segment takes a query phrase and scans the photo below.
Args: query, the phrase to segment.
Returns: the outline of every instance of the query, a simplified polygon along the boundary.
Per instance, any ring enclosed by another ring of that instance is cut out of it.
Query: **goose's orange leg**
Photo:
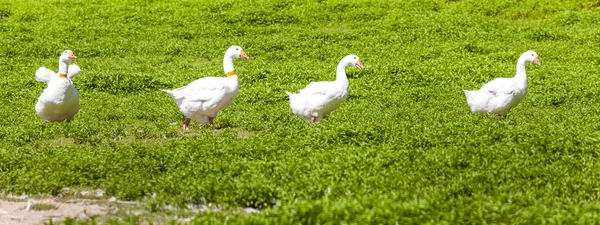
[[[188,118],[184,121],[183,125],[183,129],[186,131],[189,130],[189,126],[188,128],[190,122],[190,118]]]
[[[208,117],[210,123],[213,128],[214,128],[214,122],[213,124],[214,118],[215,117]]]

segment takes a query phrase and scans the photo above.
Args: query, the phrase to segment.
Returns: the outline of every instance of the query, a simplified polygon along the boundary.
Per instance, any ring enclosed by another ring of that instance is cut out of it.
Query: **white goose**
[[[71,79],[79,74],[80,68],[76,65],[68,65],[69,62],[77,57],[69,50],[65,50],[59,58],[59,67],[58,74],[51,70],[41,66],[36,72],[36,80],[47,83],[47,87],[39,97],[35,108],[38,115],[46,121],[53,122],[62,121],[66,120],[68,122],[72,119],[79,110],[79,95],[77,90],[73,85]]]
[[[471,111],[475,113],[480,112],[485,112],[495,114],[501,116],[506,116],[510,109],[520,103],[524,98],[527,92],[527,87],[526,64],[531,61],[539,66],[541,66],[537,53],[531,50],[524,53],[519,57],[516,68],[516,75],[512,78],[497,78],[485,84],[478,90],[471,91],[465,90],[464,92],[466,96],[467,102],[470,107]]]
[[[313,123],[318,122],[327,117],[331,112],[339,107],[343,101],[347,98],[349,85],[345,70],[346,67],[352,66],[360,70],[364,68],[358,56],[354,55],[348,55],[339,62],[336,72],[336,80],[329,82],[312,82],[296,94],[285,91],[289,95],[290,101],[290,106],[293,113],[303,119],[304,121]]]
[[[213,120],[217,115],[220,110],[230,105],[237,96],[239,87],[239,81],[233,66],[233,59],[240,58],[248,59],[248,57],[241,47],[237,46],[231,46],[225,53],[223,61],[223,65],[224,71],[227,77],[207,77],[196,80],[186,86],[172,90],[162,90],[170,95],[174,99],[180,110],[186,117],[186,119],[183,124],[183,129],[187,131],[191,119],[203,124],[207,122],[214,126]]]

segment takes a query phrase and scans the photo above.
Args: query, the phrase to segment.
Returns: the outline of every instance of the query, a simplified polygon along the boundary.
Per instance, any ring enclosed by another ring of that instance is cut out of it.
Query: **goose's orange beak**
[[[68,59],[71,60],[78,58],[71,52],[70,52],[68,56]]]
[[[361,61],[359,59],[355,65],[356,68],[360,70],[364,69],[364,67]]]
[[[538,57],[536,57],[533,61],[533,63],[539,66],[541,66],[541,63]]]
[[[240,58],[249,59],[249,58],[246,53],[242,50],[239,55]]]

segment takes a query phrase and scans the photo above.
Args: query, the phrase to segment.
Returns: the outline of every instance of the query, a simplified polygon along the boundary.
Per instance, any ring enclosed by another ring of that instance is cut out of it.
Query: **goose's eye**
[[[357,59],[355,56],[354,59]]]
[[[534,56],[534,54],[531,55]]]
[[[236,51],[240,50],[238,49],[240,48],[236,48]]]

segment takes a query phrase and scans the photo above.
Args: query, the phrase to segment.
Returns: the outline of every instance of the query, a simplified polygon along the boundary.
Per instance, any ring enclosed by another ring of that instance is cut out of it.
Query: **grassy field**
[[[146,214],[116,214],[97,221],[112,224],[136,224],[148,218],[156,223],[175,223],[172,216],[187,213],[188,205],[211,205],[216,210],[194,214],[194,223],[269,224],[592,224],[600,222],[600,87],[600,0],[528,0],[388,1],[384,0],[330,1],[260,0],[166,1],[110,0],[36,1],[0,0],[0,86],[0,192],[6,194],[59,195],[65,188],[87,190],[103,189],[107,196],[141,202]],[[240,80],[240,92],[235,102],[215,119],[217,130],[193,122],[188,133],[180,129],[184,118],[169,95],[159,91],[182,86],[204,76],[222,76],[222,53],[231,45],[241,45],[251,59],[234,61]],[[73,50],[83,71],[73,80],[81,95],[81,110],[72,123],[45,123],[35,115],[34,105],[45,84],[35,81],[35,70],[42,65],[56,70],[59,53],[66,49]],[[345,55],[358,54],[366,68],[362,71],[347,69],[350,83],[349,99],[323,123],[309,124],[292,115],[285,91],[296,91],[312,81],[334,79],[337,62]],[[470,112],[462,90],[478,89],[482,84],[497,77],[513,77],[518,56],[530,48],[539,54],[542,66],[528,65],[529,94],[505,119]],[[239,209],[256,208],[261,212],[246,214]],[[94,221],[68,222],[86,224]]]

